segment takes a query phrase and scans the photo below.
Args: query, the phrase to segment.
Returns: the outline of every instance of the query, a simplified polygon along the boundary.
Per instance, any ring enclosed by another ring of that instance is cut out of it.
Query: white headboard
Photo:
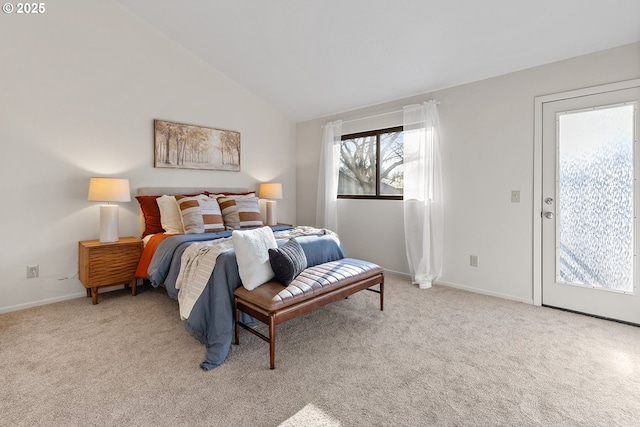
[[[138,190],[138,195],[170,195],[191,194],[195,194],[207,192],[216,193],[241,193],[251,191],[246,188],[235,188],[231,187],[227,188],[219,187],[140,187]]]

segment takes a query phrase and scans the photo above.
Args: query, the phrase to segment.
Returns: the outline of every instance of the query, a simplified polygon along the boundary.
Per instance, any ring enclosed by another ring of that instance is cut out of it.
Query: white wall
[[[445,198],[445,243],[444,270],[440,283],[525,302],[532,302],[532,274],[533,220],[540,220],[533,197],[534,100],[536,96],[631,79],[640,77],[640,43],[629,45],[481,81],[297,124],[298,157],[297,164],[298,193],[297,202],[298,223],[315,223],[316,190],[319,146],[322,137],[321,126],[328,121],[338,119],[348,120],[398,110],[403,106],[431,99],[440,100]],[[366,200],[339,200],[339,232],[349,256],[368,258],[387,269],[408,273],[404,250],[402,202]],[[368,126],[373,129],[400,123],[400,114],[391,114],[376,119],[349,123],[350,127]],[[521,204],[510,203],[511,190],[521,190]],[[479,268],[469,267],[469,255],[479,255]]]
[[[46,4],[47,10],[42,16],[4,15],[0,18],[0,50],[3,56],[0,71],[0,187],[2,191],[0,263],[0,312],[7,311],[84,295],[84,289],[77,278],[77,241],[98,238],[99,206],[86,200],[89,178],[93,176],[129,177],[133,195],[140,186],[244,186],[255,189],[260,181],[275,180],[283,183],[284,199],[278,202],[278,219],[282,222],[294,222],[296,217],[295,146],[295,126],[281,114],[112,1],[89,1],[58,0]],[[154,118],[237,131],[241,133],[241,172],[229,172],[159,169],[153,168],[153,122]],[[138,204],[135,200],[120,205],[120,235],[139,235]],[[40,265],[40,278],[26,279],[27,264]]]

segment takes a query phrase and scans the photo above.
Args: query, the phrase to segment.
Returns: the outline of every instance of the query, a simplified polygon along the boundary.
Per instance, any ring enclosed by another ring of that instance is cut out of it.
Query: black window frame
[[[397,132],[404,132],[404,126],[398,126],[387,128],[342,135],[341,138],[341,143],[345,140],[358,138],[376,136],[376,157],[375,161],[376,167],[376,195],[344,195],[338,194],[337,199],[360,199],[383,200],[403,200],[404,195],[381,195],[380,192],[380,162],[380,136],[383,134]]]

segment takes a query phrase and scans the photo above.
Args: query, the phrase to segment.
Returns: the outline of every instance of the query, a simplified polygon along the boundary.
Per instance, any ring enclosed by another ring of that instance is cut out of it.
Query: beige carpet
[[[340,425],[345,426],[500,425],[627,426],[640,425],[640,328],[437,286],[429,290],[419,290],[403,278],[388,275],[385,312],[379,312],[377,294],[362,292],[280,326],[275,371],[268,370],[268,344],[244,331],[239,348],[234,346],[225,364],[207,373],[199,368],[205,348],[185,332],[178,315],[178,305],[162,291],[143,287],[135,298],[123,290],[101,295],[97,307],[84,298],[0,315],[0,426],[66,425],[215,426]]]

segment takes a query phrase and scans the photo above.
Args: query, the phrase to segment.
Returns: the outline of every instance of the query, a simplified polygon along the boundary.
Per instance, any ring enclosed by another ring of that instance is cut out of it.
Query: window
[[[338,198],[361,198],[390,199],[401,200],[403,193],[403,127],[397,127],[341,136],[340,161],[338,188]]]

